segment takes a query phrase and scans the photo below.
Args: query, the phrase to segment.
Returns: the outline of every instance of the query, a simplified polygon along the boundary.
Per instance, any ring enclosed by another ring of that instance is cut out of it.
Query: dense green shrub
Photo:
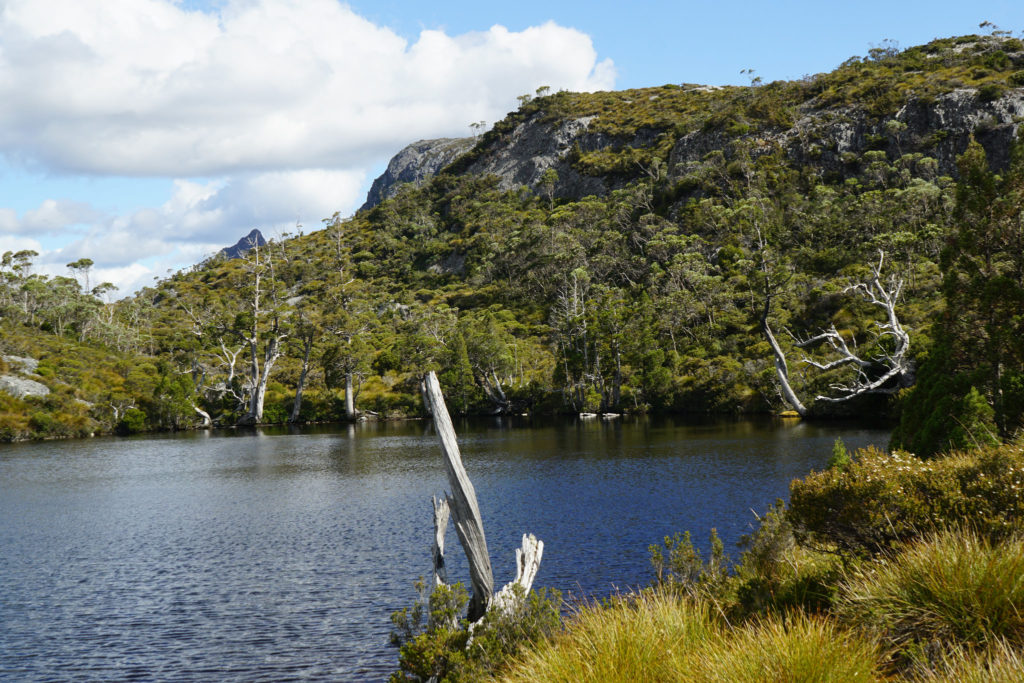
[[[416,586],[421,596],[411,608],[404,608],[392,614],[393,629],[391,642],[400,648],[399,669],[389,679],[395,683],[431,680],[441,682],[478,681],[487,680],[507,667],[509,660],[525,646],[536,643],[555,632],[561,624],[560,614],[561,598],[560,592],[543,589],[523,595],[520,588],[508,608],[489,610],[482,619],[471,626],[461,617],[468,602],[468,594],[461,583],[437,586],[424,600],[425,585],[421,579]]]
[[[958,452],[942,458],[926,461],[902,452],[886,453],[873,449],[859,451],[851,464],[843,469],[835,468],[812,474],[791,484],[789,518],[798,541],[806,545],[858,555],[871,555],[890,549],[895,545],[952,524],[969,526],[986,537],[997,539],[1024,530],[1024,447],[1012,445],[969,452]]]
[[[119,435],[126,435],[138,433],[145,431],[148,427],[147,417],[144,411],[133,407],[126,410],[124,414],[116,426],[116,430]]]
[[[42,436],[60,436],[64,434],[64,428],[57,416],[48,412],[36,411],[31,414],[29,421],[29,427],[38,434]]]
[[[835,556],[814,552],[797,546],[783,501],[778,499],[759,520],[760,524],[754,532],[741,538],[740,547],[744,549],[727,591],[719,594],[718,599],[728,601],[725,606],[731,615],[742,617],[800,610],[806,613],[822,613],[830,608],[835,596],[837,580],[841,569]]]
[[[979,100],[983,102],[991,102],[1000,98],[1005,92],[1005,88],[999,84],[995,83],[987,83],[980,87],[978,93]]]
[[[280,400],[275,400],[265,404],[263,416],[263,422],[269,424],[281,424],[285,423],[290,415],[290,409],[292,401]]]

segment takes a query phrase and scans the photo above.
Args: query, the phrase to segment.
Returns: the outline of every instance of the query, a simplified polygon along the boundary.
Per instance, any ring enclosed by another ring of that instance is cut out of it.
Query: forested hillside
[[[126,337],[100,334],[95,323],[49,318],[26,304],[25,292],[61,281],[26,274],[25,263],[4,262],[3,352],[28,355],[34,339],[51,334],[54,356],[84,353],[64,346],[81,343],[110,358],[110,376],[96,381],[125,395],[90,391],[71,372],[61,378],[69,398],[87,401],[97,428],[166,428],[209,419],[223,424],[323,420],[420,414],[419,378],[428,369],[438,370],[453,409],[464,412],[644,412],[732,413],[776,411],[801,405],[803,413],[897,417],[908,395],[919,404],[906,412],[921,424],[967,414],[994,434],[1006,436],[1019,426],[1024,397],[1019,298],[1024,278],[1019,159],[1011,155],[1024,102],[1024,45],[1004,35],[945,39],[902,51],[887,46],[801,81],[718,88],[685,85],[606,93],[537,93],[430,180],[383,193],[394,196],[350,218],[334,217],[231,259],[221,255],[107,307],[84,291],[76,294]],[[17,415],[66,409],[27,396],[5,406],[6,438],[48,433]],[[939,412],[921,397],[930,391],[948,402]]]

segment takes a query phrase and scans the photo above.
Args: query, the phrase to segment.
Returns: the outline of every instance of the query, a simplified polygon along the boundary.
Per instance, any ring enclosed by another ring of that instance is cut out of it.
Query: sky
[[[35,249],[37,273],[67,274],[66,264],[87,257],[95,262],[92,282],[112,281],[121,297],[209,256],[257,227],[268,237],[315,230],[332,214],[351,215],[362,203],[371,182],[403,146],[420,139],[471,135],[471,122],[495,122],[517,106],[516,97],[543,87],[581,91],[657,86],[667,83],[748,84],[752,74],[766,82],[823,72],[888,40],[905,48],[936,38],[978,32],[983,20],[1019,36],[1024,27],[1024,2],[887,1],[835,2],[820,0],[583,2],[522,0],[500,3],[453,1],[339,0],[0,0],[0,252]]]

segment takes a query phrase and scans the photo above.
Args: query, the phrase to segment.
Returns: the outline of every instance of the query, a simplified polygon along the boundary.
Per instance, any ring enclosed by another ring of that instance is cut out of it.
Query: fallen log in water
[[[435,372],[430,372],[425,376],[422,386],[427,410],[431,415],[440,440],[452,493],[440,501],[433,499],[435,535],[433,555],[435,587],[447,581],[444,559],[444,538],[449,509],[453,518],[457,534],[468,560],[473,593],[467,616],[470,622],[478,621],[491,606],[502,609],[509,609],[516,598],[516,586],[522,587],[522,597],[528,593],[538,570],[543,551],[543,543],[530,534],[524,534],[521,548],[516,551],[517,570],[516,579],[504,587],[497,595],[493,595],[493,575],[481,517],[474,488],[463,465],[454,429]]]

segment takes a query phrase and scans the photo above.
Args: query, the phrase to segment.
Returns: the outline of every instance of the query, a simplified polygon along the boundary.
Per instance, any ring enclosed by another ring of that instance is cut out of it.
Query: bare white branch
[[[821,370],[828,370],[850,364],[857,366],[857,373],[849,383],[832,385],[838,396],[816,396],[817,400],[829,402],[842,402],[867,393],[894,393],[901,388],[903,378],[909,375],[912,369],[907,355],[910,344],[910,337],[900,322],[895,308],[903,286],[903,281],[892,274],[886,283],[881,282],[885,255],[881,250],[878,265],[872,267],[873,274],[869,282],[853,284],[844,289],[844,293],[856,292],[871,304],[881,307],[885,311],[887,322],[874,324],[874,337],[880,352],[870,359],[863,358],[852,350],[834,325],[814,337],[797,344],[801,349],[826,342],[839,357],[827,362],[819,362],[805,356],[801,362]],[[887,337],[892,337],[892,351],[877,343]],[[881,372],[874,378],[867,372],[870,368]]]

